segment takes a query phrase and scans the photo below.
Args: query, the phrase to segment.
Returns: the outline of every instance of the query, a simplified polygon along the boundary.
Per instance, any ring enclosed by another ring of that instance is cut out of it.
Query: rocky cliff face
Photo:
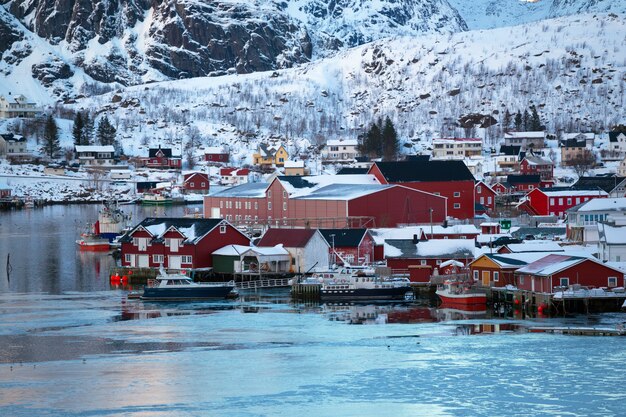
[[[357,45],[386,36],[439,32],[448,33],[466,29],[464,22],[446,0],[382,0],[375,2],[364,0],[254,0],[248,1],[214,0],[0,0],[4,5],[0,19],[0,54],[8,50],[23,37],[15,28],[15,24],[45,39],[56,53],[55,61],[64,60],[68,66],[82,69],[93,80],[106,83],[117,82],[125,86],[158,80],[230,73],[246,73],[291,67],[309,61],[313,56],[325,56],[331,51]],[[48,58],[37,64],[36,78],[40,78]]]

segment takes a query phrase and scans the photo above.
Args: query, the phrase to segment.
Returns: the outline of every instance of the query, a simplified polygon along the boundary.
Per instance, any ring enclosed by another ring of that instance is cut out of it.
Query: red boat
[[[81,251],[108,251],[110,248],[110,243],[108,239],[102,237],[94,232],[85,232],[80,235],[80,239],[75,242],[78,244]]]
[[[485,293],[479,291],[472,287],[471,283],[466,281],[461,281],[447,280],[438,286],[436,293],[442,301],[443,305],[462,309],[468,311],[479,311],[486,308],[487,298]]]

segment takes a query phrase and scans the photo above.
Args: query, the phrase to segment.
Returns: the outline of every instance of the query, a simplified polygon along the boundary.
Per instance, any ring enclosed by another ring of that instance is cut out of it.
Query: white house
[[[324,160],[339,161],[352,161],[358,154],[358,140],[354,139],[339,139],[337,140],[328,140],[325,147],[322,151],[322,156]]]
[[[521,146],[522,150],[526,150],[530,148],[537,150],[545,147],[545,142],[547,135],[545,131],[532,131],[528,132],[509,132],[504,134],[505,145],[510,146]]]
[[[567,235],[570,240],[588,243],[594,243],[598,242],[599,236],[599,222],[607,221],[619,224],[626,224],[626,198],[603,198],[599,199],[592,199],[586,202],[571,208],[567,210]],[[626,233],[626,229],[622,230]]]
[[[27,142],[25,138],[20,135],[16,135],[12,133],[5,133],[0,135],[0,156],[13,157],[28,156],[27,146]]]
[[[626,226],[615,226],[604,223],[598,223],[598,230],[599,235],[598,246],[598,250],[601,261],[620,262],[626,260]]]
[[[288,251],[291,256],[291,272],[298,273],[304,273],[314,271],[327,271],[329,268],[329,253],[330,246],[318,229],[289,229],[269,228],[257,244],[258,247],[273,247],[277,245],[281,245]]]
[[[626,134],[622,132],[609,132],[609,150],[612,151],[618,152],[622,154],[626,153]]]
[[[12,96],[10,93],[6,96],[0,96],[0,118],[16,118],[35,117],[41,114],[41,109],[33,102],[29,102],[27,98],[23,95]]]
[[[440,139],[433,139],[432,143],[433,147],[431,159],[462,159],[466,157],[480,156],[482,155],[483,145],[482,139],[478,138],[444,138]]]
[[[570,140],[575,140],[578,142],[585,142],[585,147],[588,149],[592,149],[595,141],[595,134],[590,132],[585,133],[563,133],[561,142],[566,142]]]
[[[112,145],[101,146],[89,145],[84,146],[75,146],[76,158],[81,166],[89,166],[93,167],[104,166],[110,166],[115,165],[114,159],[115,149]]]

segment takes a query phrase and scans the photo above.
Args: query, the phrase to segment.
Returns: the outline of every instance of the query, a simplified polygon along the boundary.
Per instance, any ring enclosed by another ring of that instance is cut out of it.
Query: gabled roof
[[[330,246],[339,247],[358,247],[367,232],[367,229],[319,229],[320,232]]]
[[[538,184],[541,182],[540,175],[520,175],[516,174],[514,175],[508,175],[506,182],[511,186],[519,184]]]
[[[174,228],[179,232],[186,237],[184,243],[196,243],[200,240],[208,233],[220,224],[229,224],[225,220],[221,219],[174,218],[156,218],[148,217],[121,238],[121,242],[128,242],[132,241],[132,234],[139,229],[144,229],[153,236],[153,239],[159,240],[169,230]]]
[[[517,269],[546,256],[548,253],[544,252],[540,253],[537,252],[533,253],[522,253],[508,254],[486,253],[478,257],[470,263],[471,265],[483,257],[486,257],[496,264],[501,268],[508,268]]]
[[[201,172],[189,172],[184,175],[184,182],[186,182],[197,176],[208,181],[209,177],[208,174]]]
[[[562,139],[560,143],[562,147],[571,147],[582,148],[586,146],[586,142],[583,138],[583,140],[578,140],[574,138],[575,139],[569,139],[563,140]]]
[[[305,247],[313,236],[318,231],[315,229],[291,229],[269,228],[257,243],[256,246],[263,247],[275,246],[281,244],[285,247],[296,248],[301,248]]]
[[[583,190],[591,190],[600,189],[609,193],[620,185],[626,180],[626,177],[610,176],[594,176],[592,177],[580,177],[578,181],[572,185],[572,189]]]
[[[254,198],[264,198],[266,194],[266,190],[270,184],[267,183],[246,183],[233,187],[227,188],[219,192],[212,195],[214,197],[231,197]]]
[[[0,135],[5,141],[10,142],[23,142],[27,140],[24,137],[20,135],[16,135],[12,133],[2,133]]]
[[[356,139],[330,139],[332,140],[327,140],[326,146],[358,146],[358,140]]]
[[[76,145],[75,149],[77,153],[88,152],[114,153],[115,152],[115,148],[111,145],[99,146],[101,145]]]
[[[618,138],[622,135],[625,137],[626,137],[626,133],[622,132],[609,132],[609,141],[612,142],[618,142]]]
[[[623,198],[612,198],[592,199],[588,201],[575,206],[567,210],[567,212],[589,212],[600,211],[604,212],[611,211],[622,212],[626,212],[626,198],[622,197]]]
[[[563,270],[571,267],[590,259],[583,257],[555,254],[550,254],[519,269],[514,273],[519,274],[525,274],[543,276],[547,276],[552,275]]]
[[[464,181],[474,181],[475,179],[463,161],[459,160],[432,160],[428,161],[410,161],[376,162],[375,164],[389,183],[415,182]]]
[[[587,140],[595,139],[595,133],[589,132],[577,132],[579,133],[573,132],[575,133],[564,133],[563,135],[564,139],[569,140],[567,139],[583,138]]]
[[[474,241],[470,239],[441,239],[426,241],[421,241],[415,244],[412,239],[403,239],[399,240],[393,239],[387,239],[385,242],[385,256],[392,258],[409,258],[413,259],[418,258],[455,259],[473,259],[476,247]]]
[[[626,227],[614,226],[604,223],[598,223],[599,242],[604,243],[610,245],[626,245]]]
[[[531,154],[527,154],[524,158],[524,160],[530,165],[554,165],[554,164],[550,159],[544,158],[538,155]]]
[[[343,167],[335,174],[338,175],[344,175],[367,174],[368,168],[345,167]]]
[[[161,148],[159,145],[159,148],[150,148],[149,151],[149,158],[153,158],[158,156],[159,151],[162,152],[164,157],[168,158],[172,158],[172,152],[171,148]]]
[[[520,154],[521,146],[509,145],[504,145],[500,146],[500,154],[510,156],[517,156]]]
[[[512,244],[504,245],[513,253],[543,252],[563,252],[566,250],[557,243],[557,242],[545,240],[536,240],[517,244]]]
[[[531,131],[519,132],[511,131],[504,134],[505,139],[508,138],[531,138],[535,139],[544,138],[546,137],[545,131]]]
[[[265,158],[269,157],[273,157],[280,148],[283,147],[282,144],[274,145],[270,145],[265,143],[261,143],[260,145],[259,143],[259,154]]]

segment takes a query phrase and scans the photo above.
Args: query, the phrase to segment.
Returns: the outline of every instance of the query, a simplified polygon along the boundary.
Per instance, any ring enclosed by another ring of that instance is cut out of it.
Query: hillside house
[[[443,138],[441,139],[433,139],[432,144],[432,159],[463,159],[482,155],[483,145],[482,139],[478,138]]]
[[[530,154],[526,154],[521,163],[520,164],[520,173],[523,175],[539,175],[542,181],[553,181],[553,175],[554,165],[551,160],[538,155]]]
[[[476,211],[483,213],[492,213],[495,209],[495,202],[496,192],[492,188],[482,181],[477,181],[475,185],[474,192],[475,195],[474,200],[477,207]]]
[[[513,146],[501,145],[498,154],[496,157],[496,165],[500,171],[518,171],[520,162],[525,154],[526,153],[521,151],[521,146]]]
[[[587,159],[595,158],[592,150],[587,148],[585,140],[579,141],[576,139],[569,139],[571,140],[562,141],[560,151],[561,149],[561,166],[568,166],[575,165],[579,161]]]
[[[211,254],[218,249],[230,244],[249,245],[249,238],[239,230],[223,219],[171,218],[154,218],[148,217],[123,236],[120,240],[121,244],[121,263],[123,267],[157,268],[161,265],[169,269],[205,269],[213,267]]]
[[[5,157],[8,159],[12,159],[30,156],[27,150],[27,143],[26,138],[20,135],[16,135],[12,133],[4,133],[0,135],[0,157]]]
[[[545,131],[531,131],[527,132],[509,132],[504,134],[505,145],[510,146],[520,146],[522,151],[533,150],[537,150],[541,149],[545,147],[545,142],[547,135]]]
[[[319,231],[315,229],[289,229],[269,228],[255,245],[260,248],[281,245],[288,251],[291,256],[291,261],[290,272],[295,273],[306,273],[314,271],[329,271],[329,256],[330,246]]]
[[[585,142],[585,146],[589,149],[593,148],[595,140],[595,134],[591,132],[584,133],[564,133],[562,136],[561,142],[572,140],[576,140],[578,142]]]
[[[31,102],[23,95],[17,95],[13,96],[10,92],[7,96],[0,95],[0,118],[32,118],[41,115],[42,110],[35,102]]]
[[[253,154],[253,164],[262,168],[282,167],[289,157],[288,153],[282,144],[272,145],[261,143],[257,152]]]
[[[577,190],[597,190],[599,189],[604,191],[612,198],[617,198],[626,197],[626,177],[611,175],[600,175],[602,176],[580,177],[577,182],[573,184],[571,188]]]
[[[335,140],[328,140],[321,154],[324,160],[330,162],[334,161],[336,162],[343,161],[347,162],[352,161],[359,155],[358,148],[359,144],[357,139],[339,139]]]
[[[227,147],[209,147],[204,150],[204,160],[208,162],[215,163],[228,163],[230,160],[230,153]]]
[[[92,145],[86,145],[84,146],[75,146],[76,158],[81,166],[90,167],[102,167],[115,165],[114,155],[115,157],[115,148],[111,145],[102,146]]]
[[[298,160],[300,161],[284,161],[284,174],[287,176],[302,176],[306,175],[306,171],[304,161]]]
[[[621,155],[626,154],[626,133],[622,132],[609,132],[609,150],[616,152]]]
[[[625,158],[621,160],[617,170],[617,175],[621,177],[626,177],[626,157],[623,157]]]
[[[550,254],[527,265],[515,271],[516,284],[519,289],[536,293],[543,293],[550,294],[575,284],[592,288],[599,288],[604,287],[613,288],[624,285],[624,274],[619,270],[604,264],[592,258],[581,257],[564,254]]]
[[[626,198],[606,198],[604,199],[593,199],[575,206],[567,210],[567,238],[573,241],[582,242],[588,244],[594,244],[598,242],[599,236],[598,232],[599,222],[626,222]]]
[[[463,161],[453,160],[444,160],[434,161],[423,161],[375,162],[368,173],[375,176],[381,184],[397,184],[447,198],[447,217],[462,219],[474,218],[475,211],[474,190],[475,179]],[[428,212],[434,213],[435,208],[425,208]]]
[[[148,157],[139,159],[140,166],[156,169],[173,169],[180,170],[182,166],[182,157],[174,155],[171,148],[161,148],[160,146],[157,148],[150,148]]]
[[[248,183],[249,179],[250,170],[247,168],[221,168],[220,171],[221,184],[226,185],[237,185],[244,184]]]
[[[320,176],[278,176],[270,183],[250,183],[234,187],[206,197],[204,201],[204,212],[212,217],[221,217],[239,224],[262,224],[285,225],[301,227],[355,227],[384,226],[394,227],[400,224],[428,222],[431,216],[429,208],[433,208],[432,216],[433,222],[441,223],[445,219],[446,201],[443,197],[402,186],[379,184],[373,175],[346,175],[334,176],[322,175]]]
[[[210,189],[209,178],[208,174],[200,172],[192,172],[184,174],[183,186],[184,190],[191,193],[202,194],[208,194]]]

